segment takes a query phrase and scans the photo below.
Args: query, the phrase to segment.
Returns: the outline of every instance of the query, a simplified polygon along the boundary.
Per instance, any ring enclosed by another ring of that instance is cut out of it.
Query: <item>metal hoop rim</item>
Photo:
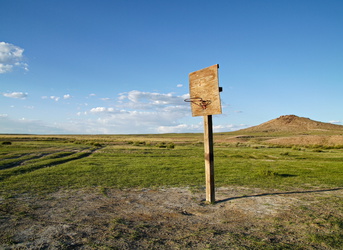
[[[203,99],[199,97],[194,97],[192,98],[188,98],[183,100],[186,102],[193,102],[193,100],[197,100],[202,101]]]
[[[194,97],[190,98],[184,99],[185,102],[190,102],[201,107],[202,109],[206,109],[208,105],[209,105],[213,102],[210,100],[203,100],[202,98],[198,97]],[[196,100],[198,101],[195,101]]]

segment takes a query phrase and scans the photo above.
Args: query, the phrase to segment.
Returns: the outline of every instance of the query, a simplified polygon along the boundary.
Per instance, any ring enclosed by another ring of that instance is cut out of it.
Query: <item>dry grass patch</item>
[[[89,249],[109,248],[132,249],[173,249],[177,248],[188,249],[221,249],[225,248],[236,249],[286,248],[291,249],[338,249],[342,241],[343,232],[342,189],[302,191],[286,193],[275,190],[230,187],[217,189],[217,198],[219,202],[214,205],[206,205],[203,200],[204,193],[184,188],[152,189],[131,189],[125,190],[109,189],[103,190],[97,189],[64,190],[44,196],[21,196],[1,200],[0,247],[6,249],[33,248],[66,248]]]

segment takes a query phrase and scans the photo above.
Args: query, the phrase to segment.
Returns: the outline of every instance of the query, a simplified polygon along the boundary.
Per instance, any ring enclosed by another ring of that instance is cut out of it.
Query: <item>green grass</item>
[[[181,186],[204,186],[204,170],[203,147],[198,143],[175,144],[175,148],[159,148],[157,143],[112,143],[108,143],[95,151],[94,143],[84,135],[81,140],[76,140],[72,143],[64,140],[18,140],[9,145],[0,146],[0,167],[1,193],[49,192],[63,188],[79,188],[92,186],[122,188]],[[306,189],[315,187],[326,188],[343,186],[343,149],[317,150],[308,149],[294,150],[287,148],[215,146],[215,182],[217,187],[222,186],[237,185],[250,187],[271,188],[283,190]],[[175,135],[168,140],[175,140]],[[99,144],[99,136],[95,141]]]

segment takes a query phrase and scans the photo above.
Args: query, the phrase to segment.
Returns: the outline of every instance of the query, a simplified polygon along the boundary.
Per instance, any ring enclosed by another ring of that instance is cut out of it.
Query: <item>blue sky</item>
[[[192,117],[189,104],[183,101],[188,95],[188,73],[219,63],[219,84],[224,89],[221,95],[223,114],[214,116],[214,131],[219,132],[236,130],[259,124],[283,115],[293,114],[324,122],[343,124],[343,0],[220,0],[214,1],[196,0],[120,0],[103,0],[99,1],[79,0],[67,1],[47,0],[7,0],[1,1],[0,32],[0,133],[69,134],[121,134],[187,132],[203,132],[202,117]]]

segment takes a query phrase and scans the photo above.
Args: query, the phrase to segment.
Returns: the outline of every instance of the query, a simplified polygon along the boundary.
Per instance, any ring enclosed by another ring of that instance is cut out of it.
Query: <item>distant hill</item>
[[[343,126],[311,120],[310,118],[299,117],[295,115],[286,115],[266,122],[259,125],[244,129],[234,132],[239,136],[234,136],[223,139],[223,137],[217,140],[220,141],[220,140],[232,143],[256,143],[256,141],[274,145],[314,147],[321,146],[343,148]]]
[[[309,119],[310,118],[299,117],[295,115],[286,115],[266,122],[256,126],[245,129],[239,131],[248,133],[253,132],[287,132],[296,133],[310,131],[343,131],[343,125],[337,125],[329,123],[320,122]]]

